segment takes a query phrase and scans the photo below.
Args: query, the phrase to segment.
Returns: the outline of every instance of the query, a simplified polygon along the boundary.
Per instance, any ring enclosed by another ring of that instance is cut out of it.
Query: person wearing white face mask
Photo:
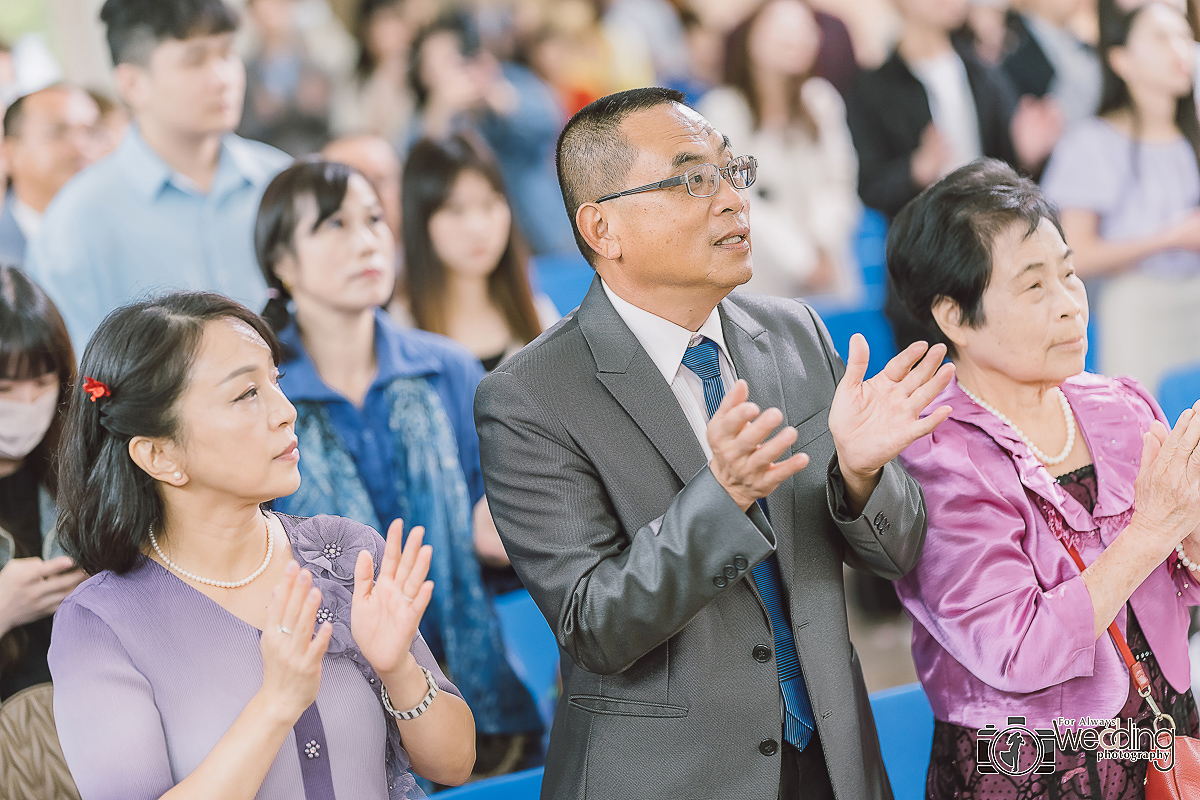
[[[43,291],[17,268],[0,266],[0,701],[29,686],[51,680],[47,662],[52,615],[64,598],[86,577],[58,547],[54,533],[57,478],[51,459],[61,433],[60,400],[74,379],[76,361],[62,317]]]

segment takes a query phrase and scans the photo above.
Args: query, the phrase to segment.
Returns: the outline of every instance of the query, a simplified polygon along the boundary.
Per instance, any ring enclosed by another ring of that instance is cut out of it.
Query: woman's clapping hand
[[[1171,549],[1195,530],[1200,518],[1200,414],[1193,408],[1183,411],[1173,430],[1168,432],[1163,424],[1156,421],[1144,436],[1141,465],[1135,484],[1135,514],[1132,522],[1159,540],[1165,549]]]
[[[386,683],[389,677],[407,671],[411,658],[410,649],[421,619],[431,599],[434,584],[427,579],[433,548],[423,544],[424,529],[420,526],[413,528],[403,546],[403,521],[395,520],[389,529],[378,578],[374,578],[374,564],[370,553],[364,550],[359,554],[355,569],[355,584],[351,613],[351,633],[362,654]]]
[[[332,634],[332,627],[327,621],[313,634],[317,611],[322,597],[320,590],[312,586],[312,574],[293,561],[287,565],[284,577],[275,588],[267,608],[267,623],[260,638],[264,675],[261,693],[271,709],[282,718],[294,721],[315,701],[320,687],[322,662]]]

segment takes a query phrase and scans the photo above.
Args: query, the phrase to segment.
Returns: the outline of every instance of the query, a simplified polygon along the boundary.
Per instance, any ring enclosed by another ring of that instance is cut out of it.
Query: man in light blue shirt
[[[234,136],[243,105],[245,70],[232,44],[238,15],[220,0],[107,0],[102,10],[119,89],[135,120],[118,150],[68,182],[48,208],[41,229],[30,244],[26,267],[58,304],[77,348],[82,348],[102,319],[114,308],[150,293],[173,289],[219,291],[259,311],[266,300],[266,288],[253,253],[253,226],[261,194],[269,180],[291,160],[284,152]]]

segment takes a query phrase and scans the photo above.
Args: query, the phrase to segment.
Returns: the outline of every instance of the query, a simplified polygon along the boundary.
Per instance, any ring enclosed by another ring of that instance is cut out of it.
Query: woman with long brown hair
[[[397,317],[422,329],[448,336],[474,352],[488,372],[560,318],[549,298],[532,294],[528,276],[528,250],[512,218],[512,211],[496,161],[481,142],[469,134],[457,134],[442,140],[423,139],[410,150],[402,181],[406,303],[393,303],[392,310]]]
[[[769,0],[730,34],[723,86],[711,90],[698,104],[698,110],[744,151],[754,152],[762,165],[751,193],[754,219],[754,276],[745,288],[766,294],[792,296],[822,294],[853,295],[859,283],[851,246],[862,211],[856,189],[858,163],[846,121],[845,105],[833,84],[815,75],[821,33],[811,8],[801,0]]]

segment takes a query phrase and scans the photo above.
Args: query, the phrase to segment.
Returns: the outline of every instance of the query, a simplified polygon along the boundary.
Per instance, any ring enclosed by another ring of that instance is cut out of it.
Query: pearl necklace
[[[149,537],[153,548],[168,568],[181,576],[199,583],[219,588],[235,589],[247,585],[261,575],[267,568],[272,558],[274,540],[265,514],[263,518],[267,537],[267,547],[264,561],[252,574],[240,581],[218,581],[202,577],[183,569],[164,554],[155,536],[152,524],[149,528]]]
[[[1037,458],[1044,464],[1048,466],[1054,466],[1065,461],[1073,449],[1076,437],[1076,428],[1075,419],[1066,396],[1060,388],[1055,387],[1063,413],[1067,431],[1067,439],[1063,450],[1057,456],[1049,457],[1029,439],[1008,417],[960,384],[959,385],[963,392],[978,405],[995,416],[1010,427]]]

